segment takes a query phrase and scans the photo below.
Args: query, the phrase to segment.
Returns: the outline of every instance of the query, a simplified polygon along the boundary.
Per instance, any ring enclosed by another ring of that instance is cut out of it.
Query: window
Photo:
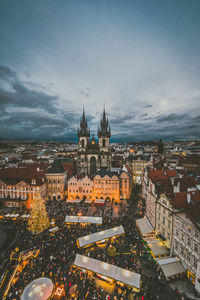
[[[175,241],[175,249],[178,250],[178,245],[179,245],[177,241]]]
[[[184,253],[184,247],[181,246],[181,254],[183,257]]]
[[[160,213],[158,213],[158,220],[160,220]]]
[[[188,236],[187,245],[190,246],[191,246],[191,240]]]
[[[198,232],[196,230],[195,232],[195,238],[198,238],[199,236]]]
[[[194,250],[197,254],[198,252],[198,246],[195,242],[194,244]]]
[[[168,228],[172,227],[171,226],[171,221],[168,220]]]
[[[163,218],[163,225],[165,225],[165,218]]]
[[[187,259],[190,263],[190,253],[191,252],[187,251]]]
[[[179,233],[177,228],[176,231],[176,236],[179,236]]]
[[[197,268],[197,266],[198,260],[194,257],[193,265],[196,270]]]
[[[184,241],[185,239],[183,232],[181,235],[181,240]]]

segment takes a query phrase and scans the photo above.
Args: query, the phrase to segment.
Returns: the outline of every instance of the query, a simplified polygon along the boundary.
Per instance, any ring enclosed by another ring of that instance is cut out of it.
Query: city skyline
[[[57,1],[47,0],[34,2],[21,0],[20,2],[0,1],[0,33],[1,37],[0,52],[0,130],[2,139],[12,139],[77,141],[76,131],[84,106],[87,119],[91,127],[91,132],[96,134],[104,105],[110,122],[113,141],[136,141],[160,139],[166,140],[195,138],[199,139],[200,115],[199,111],[200,93],[200,62],[199,58],[200,48],[199,38],[200,22],[198,14],[200,6],[199,1],[194,0],[192,4],[187,1],[140,1]]]

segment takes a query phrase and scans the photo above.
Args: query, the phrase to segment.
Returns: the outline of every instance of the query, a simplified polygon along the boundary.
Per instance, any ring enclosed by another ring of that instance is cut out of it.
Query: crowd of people
[[[60,299],[119,299],[129,299],[130,294],[134,297],[139,297],[130,288],[119,286],[116,284],[111,294],[96,283],[95,277],[73,266],[74,261],[77,253],[95,258],[134,272],[140,273],[142,277],[141,291],[139,295],[144,297],[144,299],[157,299],[168,300],[170,295],[171,299],[187,299],[186,296],[178,295],[169,288],[166,281],[157,268],[157,266],[148,256],[136,227],[134,217],[128,217],[129,207],[121,207],[118,218],[112,218],[113,205],[89,207],[85,205],[71,205],[64,203],[52,202],[47,203],[47,209],[49,216],[55,220],[55,226],[59,226],[59,230],[52,234],[47,230],[39,235],[33,235],[27,228],[26,221],[20,220],[14,223],[17,231],[17,238],[11,249],[19,248],[19,252],[26,253],[31,250],[40,250],[37,257],[32,257],[29,262],[21,272],[17,275],[18,279],[11,287],[6,299],[10,300],[19,299],[25,287],[34,280],[42,276],[50,278],[55,285],[64,286],[64,291],[63,295]],[[77,238],[99,231],[111,228],[122,224],[125,230],[125,235],[120,237],[115,240],[109,240],[104,248],[99,248],[97,245],[91,250],[82,249],[77,247]],[[85,225],[78,224],[69,226],[65,224],[65,215],[76,215],[79,213],[86,215],[91,214],[91,210],[95,216],[103,216],[103,225],[97,225],[93,224]],[[7,252],[0,255],[0,274],[4,272],[7,268],[12,270],[15,266],[16,262],[11,261]],[[122,253],[115,256],[109,256],[108,249],[111,244],[117,249],[117,253]],[[14,221],[3,221],[9,224]],[[147,276],[147,268],[151,276]],[[124,252],[129,253],[124,256]]]

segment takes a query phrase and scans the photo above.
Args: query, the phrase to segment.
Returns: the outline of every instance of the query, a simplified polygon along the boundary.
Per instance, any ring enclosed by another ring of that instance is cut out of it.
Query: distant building
[[[132,184],[131,183],[131,179],[130,175],[126,172],[122,170],[118,172],[113,172],[104,170],[100,170],[102,171],[97,172],[93,179],[90,179],[88,176],[78,179],[75,177],[70,178],[68,182],[68,199],[102,199],[114,201],[120,201],[120,199],[129,199],[130,197],[131,188]]]
[[[39,197],[45,198],[46,194],[46,186],[45,173],[38,168],[30,167],[23,167],[19,168],[8,168],[0,170],[0,200],[3,206],[10,207],[19,207],[26,206],[30,208],[36,197],[41,196]]]
[[[128,159],[128,160],[132,166],[132,170],[133,182],[135,184],[142,184],[142,179],[146,166],[150,164],[150,155],[131,155]]]
[[[57,159],[55,159],[51,167],[46,171],[47,189],[47,199],[50,200],[64,200],[67,181],[67,172],[63,167],[61,162]]]
[[[84,176],[86,175],[90,176],[94,176],[99,169],[103,168],[109,170],[111,165],[110,148],[110,140],[111,132],[110,128],[108,124],[108,119],[106,116],[105,110],[104,108],[103,116],[100,125],[98,129],[98,142],[96,141],[94,136],[90,141],[90,130],[88,126],[87,120],[86,120],[84,111],[81,119],[80,126],[77,131],[78,139],[78,152],[77,167],[77,171],[78,175]]]

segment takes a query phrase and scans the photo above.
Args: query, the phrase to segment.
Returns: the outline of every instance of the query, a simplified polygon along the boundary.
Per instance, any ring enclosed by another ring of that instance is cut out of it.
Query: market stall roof
[[[154,230],[152,226],[146,217],[136,220],[136,223],[139,228],[140,232],[141,232],[142,236],[144,236],[148,234],[153,232]]]
[[[65,222],[68,223],[87,223],[98,224],[102,224],[102,217],[98,217],[86,216],[66,216],[65,218]]]
[[[47,278],[43,277],[42,277],[33,281],[25,288],[21,297],[21,300],[46,300],[51,296],[53,289],[53,284],[51,280]]]
[[[58,227],[54,227],[50,229],[49,228],[49,232],[53,232],[59,229]]]
[[[23,218],[29,218],[30,216],[30,214],[25,214],[20,216]]]
[[[67,203],[79,203],[83,200],[79,199],[69,199],[68,198]]]
[[[9,213],[4,216],[6,217],[10,217],[12,215]]]
[[[168,249],[164,246],[160,240],[155,238],[145,238],[144,240],[146,241],[148,245],[151,249],[151,250],[155,257],[166,255],[169,253]]]
[[[82,237],[78,239],[79,245],[81,247],[97,242],[112,237],[123,234],[124,233],[124,229],[123,226],[118,226],[116,227],[102,231],[98,232]]]
[[[105,199],[95,199],[94,202],[96,204],[104,204],[105,203]]]
[[[90,199],[86,199],[85,202],[87,204],[92,204],[93,201]]]
[[[113,279],[123,283],[129,285],[138,289],[140,289],[140,285],[141,275],[137,273],[124,269],[118,267],[89,257],[77,254],[75,260],[74,265],[80,268],[83,268],[92,271],[101,275],[106,276]]]
[[[157,259],[157,261],[161,268],[166,278],[168,278],[175,275],[180,274],[185,272],[185,270],[180,260],[176,257],[165,257],[167,258],[163,258]]]

